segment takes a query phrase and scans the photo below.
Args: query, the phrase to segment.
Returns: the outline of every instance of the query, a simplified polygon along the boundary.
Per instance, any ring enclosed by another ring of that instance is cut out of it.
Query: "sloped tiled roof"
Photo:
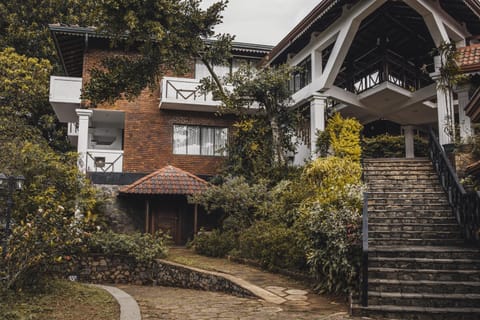
[[[459,53],[457,59],[459,65],[461,70],[465,72],[480,71],[480,44],[474,44],[469,46],[463,47],[458,49]]]
[[[138,180],[132,184],[121,189],[119,193],[126,194],[151,195],[189,195],[202,192],[209,186],[208,182],[188,172],[170,165],[169,165]]]

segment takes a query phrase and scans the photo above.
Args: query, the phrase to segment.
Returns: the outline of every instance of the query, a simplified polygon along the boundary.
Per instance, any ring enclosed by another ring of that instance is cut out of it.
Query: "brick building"
[[[82,87],[89,79],[92,68],[99,65],[104,58],[110,55],[122,54],[111,49],[109,38],[91,28],[51,25],[50,29],[66,76],[52,76],[50,86],[50,101],[60,122],[68,123],[68,135],[79,154],[79,169],[88,175],[95,184],[128,185],[143,177],[169,165],[203,178],[207,178],[216,174],[225,158],[225,149],[231,126],[236,118],[232,115],[216,115],[220,102],[213,99],[211,95],[202,93],[198,90],[199,80],[209,74],[201,61],[193,61],[191,73],[178,77],[170,75],[162,78],[157,90],[145,89],[135,101],[120,100],[113,104],[104,104],[93,109],[83,109],[80,96]],[[242,62],[257,63],[272,48],[268,46],[240,43],[234,43],[230,66],[215,66],[216,71],[219,75],[223,75],[239,67]],[[176,203],[179,222],[184,215],[191,216],[193,211],[184,198],[163,202]],[[133,211],[145,210],[145,219],[153,212],[160,211],[145,204],[145,208],[138,208]],[[153,194],[136,194],[134,196],[152,200]],[[146,222],[144,230],[154,231],[156,227]],[[185,235],[176,236],[179,243],[186,239]]]

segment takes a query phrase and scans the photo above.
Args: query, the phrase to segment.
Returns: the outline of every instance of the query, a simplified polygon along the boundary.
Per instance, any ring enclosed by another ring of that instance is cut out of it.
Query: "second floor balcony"
[[[160,108],[163,109],[179,110],[194,111],[215,112],[221,104],[221,101],[215,99],[211,93],[203,93],[199,88],[200,83],[199,79],[168,77],[164,77],[161,82],[161,95]]]
[[[81,100],[82,78],[57,76],[50,76],[50,93],[49,100],[60,122],[65,123],[78,121],[75,109],[80,108]]]

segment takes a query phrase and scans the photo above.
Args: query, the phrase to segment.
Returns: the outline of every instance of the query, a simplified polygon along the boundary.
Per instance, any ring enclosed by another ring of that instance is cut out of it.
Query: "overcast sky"
[[[217,31],[223,33],[229,33],[236,36],[235,41],[272,45],[276,45],[292,28],[316,6],[322,0],[230,0],[228,6],[224,12],[223,24],[218,26]],[[213,0],[202,0],[204,6],[207,6],[217,1]]]

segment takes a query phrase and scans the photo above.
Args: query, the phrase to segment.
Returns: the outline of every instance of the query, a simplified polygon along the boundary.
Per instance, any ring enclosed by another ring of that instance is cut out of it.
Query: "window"
[[[308,57],[297,65],[298,70],[293,73],[292,78],[290,82],[290,89],[293,93],[298,91],[307,85],[311,83],[312,79],[311,68],[312,68],[311,63],[311,58],[309,55]]]
[[[181,155],[194,155],[217,156],[226,156],[226,147],[228,135],[228,129],[219,127],[196,126],[186,125],[173,125],[173,153]]]

